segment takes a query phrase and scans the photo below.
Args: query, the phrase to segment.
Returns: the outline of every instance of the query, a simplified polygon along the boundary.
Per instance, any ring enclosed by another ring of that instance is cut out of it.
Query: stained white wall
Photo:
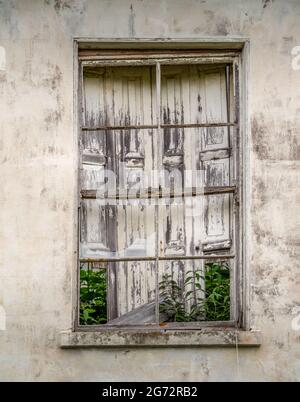
[[[0,186],[1,211],[0,216],[0,380],[272,380],[300,380],[300,331],[296,316],[300,314],[299,267],[299,195],[300,63],[293,61],[292,49],[300,43],[300,3],[296,0],[229,0],[225,2],[216,0],[131,0],[100,1],[92,0],[9,0],[0,2],[0,161],[1,165]],[[249,255],[251,274],[251,326],[263,331],[263,345],[259,348],[240,349],[237,357],[236,350],[219,348],[179,349],[62,350],[58,346],[58,332],[71,326],[71,282],[75,245],[73,239],[75,216],[74,201],[76,150],[73,126],[73,37],[127,38],[201,38],[206,36],[246,36],[250,38],[249,106],[250,140],[250,196]]]

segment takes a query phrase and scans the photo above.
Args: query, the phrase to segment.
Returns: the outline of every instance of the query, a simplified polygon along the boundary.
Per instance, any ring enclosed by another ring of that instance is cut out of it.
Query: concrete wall
[[[300,2],[296,0],[207,0],[114,0],[2,0],[0,4],[0,159],[1,166],[0,183],[0,302],[6,313],[6,331],[2,320],[0,335],[0,380],[272,380],[300,380],[300,329],[299,248],[300,242],[299,215],[300,97],[300,67],[291,50],[300,43]],[[207,36],[230,37],[234,35],[250,37],[249,114],[251,127],[249,148],[251,201],[250,223],[248,228],[251,277],[251,327],[263,331],[263,343],[260,348],[230,349],[222,348],[65,350],[58,348],[58,332],[71,327],[71,282],[75,246],[73,237],[75,220],[74,199],[76,147],[73,128],[73,37],[80,37],[150,37],[199,38]]]

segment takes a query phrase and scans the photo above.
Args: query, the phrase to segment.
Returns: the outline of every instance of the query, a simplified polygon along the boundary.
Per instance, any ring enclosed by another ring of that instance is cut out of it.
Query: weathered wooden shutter
[[[171,260],[172,256],[196,255],[201,252],[218,251],[230,248],[232,239],[230,195],[212,195],[192,201],[186,198],[179,203],[175,200],[159,206],[157,217],[154,206],[138,199],[134,205],[118,202],[117,205],[105,205],[97,200],[83,200],[81,206],[81,258],[110,257],[138,257],[155,256],[155,220],[159,219],[159,252],[161,256],[170,257],[170,261],[164,261],[159,263],[159,280],[164,272],[170,272],[179,282],[183,281],[187,270],[202,268],[202,262]],[[195,173],[198,169],[203,171],[203,184],[209,186],[229,186],[232,167],[230,161],[230,129],[226,127],[204,127],[179,128],[162,128],[159,142],[157,129],[96,130],[84,133],[81,145],[82,163],[81,185],[83,189],[104,189],[103,168],[111,169],[117,176],[117,189],[125,183],[129,189],[134,187],[145,174],[157,168],[167,173],[162,183],[163,188],[173,187],[168,177],[180,177],[182,188],[191,186],[185,177],[185,170]],[[84,118],[86,126],[147,126],[155,124],[155,72],[153,67],[109,67],[90,69],[84,76]],[[189,65],[185,66],[161,66],[161,105],[162,125],[229,122],[228,108],[230,100],[226,94],[225,66]],[[121,324],[138,324],[154,322],[155,274],[155,261],[109,262],[109,321]],[[156,163],[157,143],[161,149],[161,160]]]
[[[163,223],[163,228],[159,231],[164,255],[196,255],[202,251],[221,251],[229,248],[231,243],[229,195],[214,195],[210,196],[186,199],[178,205],[175,201],[160,210],[160,217]],[[228,118],[226,97],[225,66],[215,67],[195,65],[187,66],[162,66],[162,79],[161,83],[163,124],[179,124],[186,125],[196,123],[216,123],[222,121],[226,122]],[[205,186],[224,186],[229,185],[230,154],[229,147],[229,141],[230,133],[226,127],[218,127],[198,128],[167,128],[163,130],[162,145],[163,150],[162,167],[170,172],[175,171],[181,171],[183,179],[183,189],[191,186],[191,182],[185,182],[186,177],[183,172],[189,171],[194,173],[198,170],[202,171],[199,176]],[[203,270],[203,262],[190,260],[186,261],[171,261],[160,264],[160,272],[170,272],[179,283],[183,284],[187,271],[197,269]]]

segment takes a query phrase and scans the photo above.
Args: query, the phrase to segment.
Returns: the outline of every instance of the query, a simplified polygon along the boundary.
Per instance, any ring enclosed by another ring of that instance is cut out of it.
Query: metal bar
[[[79,263],[92,263],[115,262],[120,262],[143,261],[155,261],[190,260],[224,260],[236,258],[234,254],[208,254],[210,255],[185,256],[187,255],[169,256],[148,256],[126,257],[119,257],[121,258],[114,257],[92,258],[81,258]]]
[[[146,199],[167,198],[188,197],[201,196],[214,195],[235,193],[236,189],[236,186],[219,186],[215,187],[206,187],[199,189],[194,188],[178,192],[170,190],[161,189],[157,190],[151,190],[140,192],[133,194],[131,190],[122,192],[118,192],[115,194],[109,194],[101,193],[97,190],[81,190],[81,197],[84,199],[106,199],[110,200],[133,199]]]
[[[96,126],[92,127],[84,126],[82,127],[82,131],[101,131],[99,130],[106,131],[116,130],[145,129],[158,129],[158,125],[123,125],[125,126],[119,125],[121,126]],[[217,127],[225,127],[236,126],[236,123],[224,122],[219,122],[217,123],[202,123],[180,124],[160,124],[160,128],[164,129],[165,128],[194,128]]]
[[[100,126],[90,127],[84,126],[82,127],[82,131],[96,131],[100,130],[104,131],[119,130],[140,129],[157,129],[157,125],[131,125],[123,126],[119,125],[121,126]]]
[[[159,257],[159,260],[162,261],[191,260],[217,260],[230,259],[235,257],[235,255],[233,254],[210,254],[206,255],[202,254],[204,255],[183,255],[165,256]]]

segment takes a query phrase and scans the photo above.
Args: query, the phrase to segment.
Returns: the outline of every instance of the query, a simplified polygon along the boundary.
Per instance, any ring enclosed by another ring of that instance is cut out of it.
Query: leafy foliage
[[[187,272],[183,284],[179,284],[170,274],[164,274],[159,284],[160,312],[164,314],[169,322],[186,322],[206,320],[207,321],[225,321],[230,319],[230,273],[229,266],[225,263],[206,263],[204,277],[200,270],[192,271]],[[105,324],[107,321],[107,278],[105,269],[80,269],[80,325],[90,325]]]
[[[80,325],[88,325],[105,324],[107,321],[107,291],[106,270],[104,269],[95,270],[87,269],[80,269]]]
[[[210,321],[218,320],[222,321],[230,319],[230,273],[229,266],[224,263],[205,263],[205,276],[201,275],[201,271],[188,271],[182,287],[174,280],[170,274],[164,274],[159,284],[160,312],[168,317],[168,321],[175,322],[185,322],[205,320]],[[190,305],[189,309],[186,308]]]
[[[186,295],[183,288],[178,285],[176,281],[172,279],[172,275],[168,274],[164,274],[159,284],[160,302],[159,306],[160,312],[165,314],[169,317],[169,321],[174,321],[178,322],[187,321],[188,317],[185,308]]]
[[[221,265],[216,263],[206,263],[205,284],[205,291],[206,297],[204,305],[205,309],[205,314],[206,320],[212,321],[216,320],[219,321],[230,320],[230,273],[229,266],[226,264]]]

